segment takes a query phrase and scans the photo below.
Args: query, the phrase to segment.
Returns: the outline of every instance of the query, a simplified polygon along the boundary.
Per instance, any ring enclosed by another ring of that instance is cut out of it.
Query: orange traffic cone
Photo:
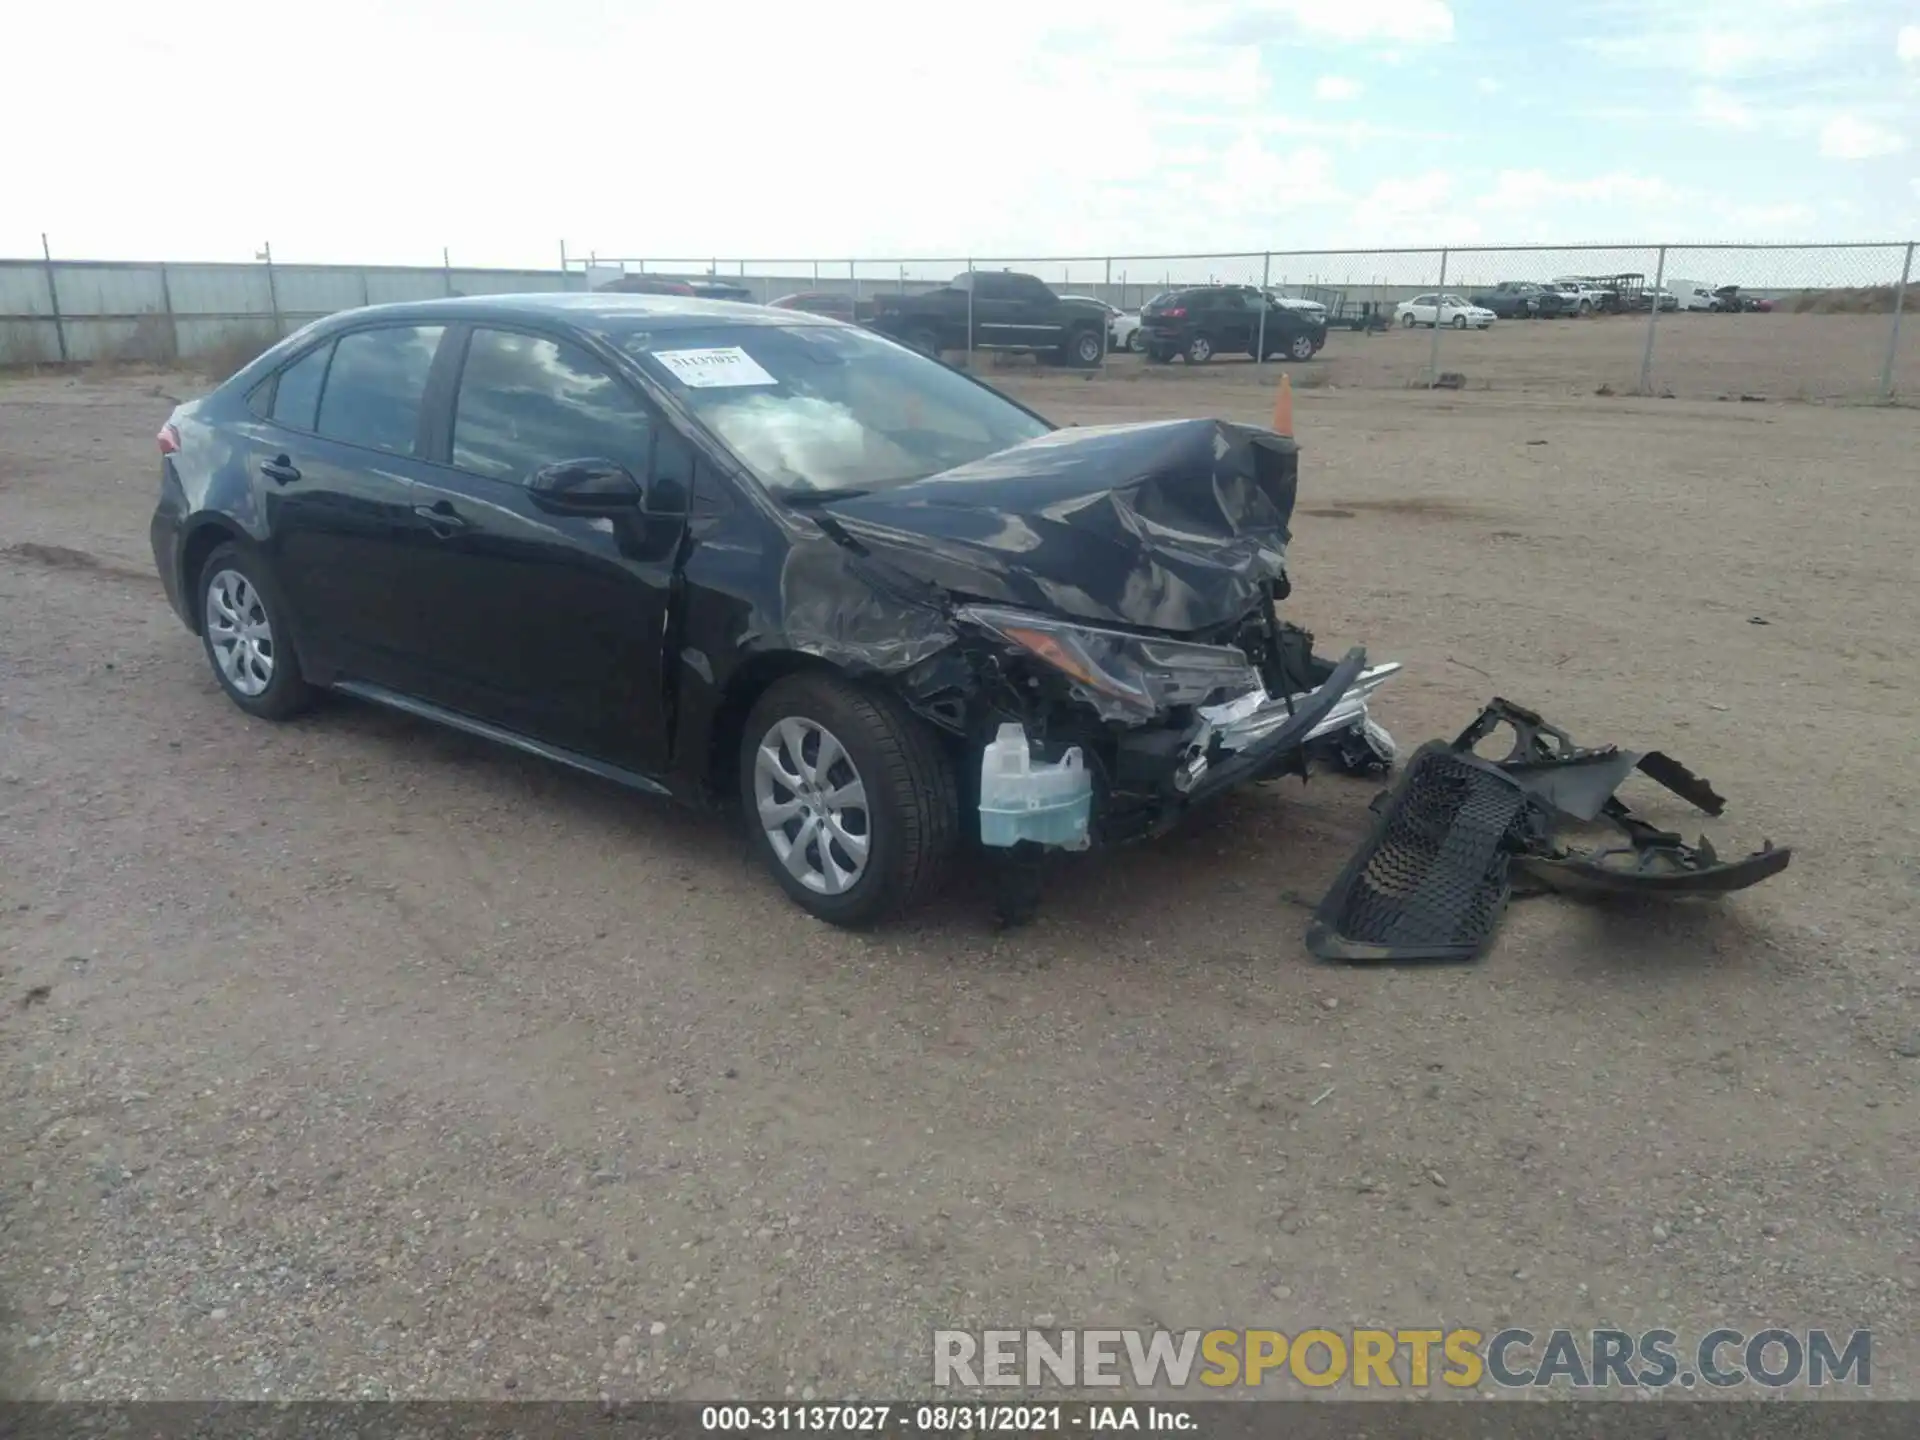
[[[1278,434],[1293,437],[1293,397],[1290,377],[1283,372],[1277,387],[1271,428]]]

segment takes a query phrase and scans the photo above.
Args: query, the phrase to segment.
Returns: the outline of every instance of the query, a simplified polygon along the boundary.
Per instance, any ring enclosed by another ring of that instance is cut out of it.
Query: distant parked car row
[[[750,302],[755,298],[751,289],[747,286],[711,277],[700,279],[684,280],[633,272],[596,288],[607,293],[655,294],[690,296],[707,299]]]
[[[1178,357],[1195,364],[1235,354],[1253,357],[1263,348],[1266,358],[1309,361],[1325,344],[1328,327],[1326,306],[1248,285],[1200,285],[1166,291],[1135,312],[1087,295],[1059,295],[1037,277],[1010,271],[973,271],[957,276],[948,285],[911,294],[884,292],[858,299],[833,292],[801,291],[772,301],[773,306],[824,315],[867,326],[931,355],[964,348],[1032,354],[1043,361],[1084,368],[1098,365],[1105,353],[1130,350],[1162,364]]]
[[[1740,288],[1679,279],[1651,286],[1644,275],[1564,276],[1546,282],[1507,280],[1466,297],[1454,292],[1430,292],[1388,306],[1353,302],[1334,291],[1335,307],[1272,287],[1209,284],[1169,290],[1134,312],[1090,295],[1060,295],[1038,277],[1010,271],[968,271],[942,287],[908,294],[883,291],[860,297],[837,291],[800,291],[772,300],[772,306],[827,316],[880,331],[930,354],[964,348],[1032,353],[1044,360],[1084,367],[1096,365],[1107,352],[1130,351],[1163,363],[1177,356],[1197,364],[1225,354],[1256,354],[1264,324],[1267,357],[1305,360],[1319,352],[1333,323],[1352,329],[1417,328],[1489,329],[1499,319],[1571,318],[1595,314],[1659,311],[1744,312],[1773,310],[1773,301],[1744,294]],[[620,292],[677,294],[749,302],[756,298],[747,286],[711,276],[687,279],[630,273],[602,288]]]

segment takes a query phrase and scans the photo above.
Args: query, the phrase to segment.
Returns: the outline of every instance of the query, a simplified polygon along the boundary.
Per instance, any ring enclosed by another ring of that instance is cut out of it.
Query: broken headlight
[[[1219,703],[1262,688],[1261,678],[1244,651],[1232,646],[1204,645],[1071,624],[1054,618],[987,606],[968,606],[960,610],[957,618],[975,624],[1067,677],[1104,719],[1146,721],[1168,707]]]

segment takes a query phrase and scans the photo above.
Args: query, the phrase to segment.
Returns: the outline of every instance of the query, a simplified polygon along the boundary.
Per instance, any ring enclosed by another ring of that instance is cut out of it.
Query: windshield
[[[1049,432],[1053,428],[987,388],[929,359],[864,331],[840,326],[740,325],[615,335],[616,341],[661,383],[681,397],[694,413],[762,483],[777,494],[830,493],[887,487],[963,465]]]

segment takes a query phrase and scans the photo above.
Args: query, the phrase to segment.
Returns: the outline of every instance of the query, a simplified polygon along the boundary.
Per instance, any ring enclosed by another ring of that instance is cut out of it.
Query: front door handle
[[[417,505],[413,507],[415,515],[426,521],[435,534],[444,538],[468,527],[469,523],[449,502],[443,500],[430,505]]]
[[[287,484],[300,480],[300,472],[291,462],[289,456],[283,454],[261,463],[260,470],[265,476],[281,484]]]

